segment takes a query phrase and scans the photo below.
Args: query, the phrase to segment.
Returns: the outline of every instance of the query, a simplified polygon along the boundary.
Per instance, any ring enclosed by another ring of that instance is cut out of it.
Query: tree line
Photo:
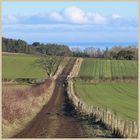
[[[107,46],[105,50],[101,50],[100,48],[96,48],[92,47],[86,48],[83,50],[82,50],[79,48],[73,48],[72,50],[73,56],[78,57],[82,57],[97,58],[113,59],[118,60],[137,60],[138,58],[138,48],[135,46],[126,46],[128,47],[120,46],[115,46],[113,47],[110,49],[109,50]]]
[[[61,44],[63,45],[59,44],[46,44],[37,42],[31,43],[33,44],[28,44],[26,41],[18,39],[19,40],[4,38],[3,36],[2,41],[2,51],[5,52],[19,53],[32,54],[43,55],[47,55],[64,56],[71,56],[71,51],[68,46]]]
[[[29,53],[30,51],[30,49],[26,41],[20,39],[16,40],[14,39],[2,38],[2,51],[5,52],[21,53]]]
[[[74,48],[70,50],[68,46],[63,44],[46,44],[38,42],[35,42],[31,44],[28,44],[26,41],[19,39],[18,40],[5,38],[3,36],[2,41],[2,51],[5,52],[22,53],[29,54],[44,55],[63,56],[70,56],[79,57],[98,58],[112,59],[121,60],[131,60],[138,59],[138,48],[134,46],[129,46],[125,47],[121,46],[114,46],[113,48],[109,49],[106,47],[106,49],[104,50],[99,49],[101,48],[96,48],[92,47],[86,48],[83,50],[82,50],[79,48]]]

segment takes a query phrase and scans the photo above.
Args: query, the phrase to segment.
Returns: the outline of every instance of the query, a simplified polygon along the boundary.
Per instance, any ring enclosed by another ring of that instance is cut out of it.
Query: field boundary
[[[48,90],[44,92],[43,96],[38,97],[37,99],[41,101],[39,104],[39,107],[33,108],[31,110],[32,113],[30,115],[28,114],[25,116],[19,119],[13,120],[11,124],[11,122],[7,122],[9,121],[4,119],[1,121],[5,122],[5,126],[3,122],[3,124],[2,128],[3,127],[2,137],[5,138],[12,137],[12,136],[16,134],[14,133],[18,133],[24,129],[28,124],[38,113],[47,102],[48,104],[48,102],[50,99],[54,90],[55,86],[55,80],[52,79],[52,83],[51,84],[47,89]],[[6,132],[7,130],[8,127],[9,129],[8,128],[9,132],[8,133]],[[26,89],[25,90],[26,92]]]
[[[131,121],[122,119],[122,118],[117,115],[116,114],[116,113],[109,109],[108,108],[104,109],[97,106],[96,107],[92,105],[88,105],[82,101],[76,95],[74,89],[74,84],[72,80],[68,80],[68,96],[72,103],[75,107],[75,108],[81,115],[85,115],[89,117],[90,118],[95,118],[97,122],[98,121],[104,124],[107,128],[111,129],[112,132],[117,135],[126,138],[137,138],[138,136],[138,127],[135,121]]]
[[[94,84],[101,83],[112,83],[123,82],[128,83],[133,82],[137,80],[138,81],[137,79],[124,79],[126,80],[122,79],[117,79],[113,80],[109,79],[104,80],[100,79],[96,80],[97,79],[88,78],[74,77],[73,76],[73,80],[80,80],[84,82],[84,83],[88,83],[89,85],[89,83],[93,84],[96,83]]]
[[[85,81],[98,81],[96,82],[100,81],[98,82],[102,81],[106,81],[104,82],[108,81],[112,82],[110,81],[130,81],[137,80],[137,77],[130,77],[132,78],[128,77],[119,78],[111,77],[113,78],[108,78],[102,79],[104,78],[96,79],[92,76],[89,77],[85,76],[78,76],[80,77],[76,77],[78,78]]]
[[[37,108],[31,108],[31,110],[32,114],[28,114],[23,118],[17,119],[12,122],[13,123],[7,122],[9,121],[5,119],[1,120],[3,121],[3,127],[2,125],[3,129],[2,136],[4,138],[8,138],[13,136],[23,130],[34,118],[39,112],[42,108],[42,107],[48,103],[52,96],[56,85],[56,80],[62,72],[66,65],[68,61],[63,61],[58,67],[58,68],[54,76],[51,78],[52,82],[51,84],[44,93],[43,96],[39,97],[38,100],[40,100],[39,105],[39,107]],[[8,84],[13,84],[16,82],[11,82]],[[39,85],[35,86],[36,87]],[[29,87],[32,88],[34,87]],[[25,91],[26,93],[26,88]],[[7,131],[8,129],[8,133]]]
[[[83,60],[83,58],[77,58],[72,70],[70,73],[69,77],[72,78],[77,76],[80,70],[81,65]]]

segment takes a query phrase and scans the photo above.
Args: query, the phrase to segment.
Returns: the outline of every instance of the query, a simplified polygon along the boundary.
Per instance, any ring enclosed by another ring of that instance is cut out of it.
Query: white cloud
[[[60,13],[56,12],[53,12],[49,14],[49,17],[53,20],[60,22],[64,21],[64,19],[62,15]]]
[[[14,15],[6,15],[8,16],[4,16],[2,19],[3,22],[7,24],[9,23],[13,24],[18,22],[18,17],[17,17]]]
[[[59,12],[53,12],[41,14],[30,15],[26,16],[18,15],[11,15],[3,16],[3,23],[6,24],[12,25],[13,24],[64,24],[83,25],[104,25],[111,26],[116,25],[120,27],[121,26],[137,26],[137,20],[131,19],[126,18],[121,15],[116,13],[109,16],[106,15],[106,16],[96,12],[86,12],[79,8],[74,6],[70,6],[72,7],[68,7]]]
[[[107,23],[107,18],[106,17],[101,15],[102,14],[96,13],[87,13],[88,18],[90,23],[97,24],[103,24]]]
[[[112,18],[114,19],[118,19],[122,18],[122,16],[118,14],[112,14]]]
[[[86,13],[79,8],[72,6],[74,7],[69,7],[63,10],[65,11],[62,11],[62,14],[66,21],[67,22],[75,23],[79,24],[83,24],[87,22],[87,20]]]
[[[86,12],[85,12],[79,8],[74,6],[66,8],[65,9],[59,12],[52,12],[45,14],[43,14],[43,17],[41,14],[31,15],[32,16],[28,15],[27,17],[25,16],[17,16],[17,17],[12,15],[4,16],[3,19],[4,17],[3,23],[10,24],[17,23],[19,21],[21,23],[29,23],[33,24],[40,23],[45,24],[52,23],[56,24],[55,23],[76,24],[103,24],[107,21],[106,17],[98,13],[90,12],[92,13]]]

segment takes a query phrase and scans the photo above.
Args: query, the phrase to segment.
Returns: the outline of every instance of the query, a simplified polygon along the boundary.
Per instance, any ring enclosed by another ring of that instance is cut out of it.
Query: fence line
[[[118,116],[116,113],[109,109],[108,108],[104,109],[97,106],[89,105],[79,99],[76,95],[74,89],[74,84],[71,78],[69,78],[68,81],[68,96],[69,98],[72,102],[75,107],[76,110],[80,113],[84,115],[86,115],[90,118],[96,117],[96,121],[100,121],[106,125],[107,127],[107,128],[111,129],[111,131],[115,134],[125,138],[137,138],[138,136],[138,127],[136,122],[135,121],[125,120]]]

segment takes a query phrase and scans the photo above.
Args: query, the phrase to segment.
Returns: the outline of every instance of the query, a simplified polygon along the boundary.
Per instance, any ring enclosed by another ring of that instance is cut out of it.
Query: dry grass
[[[4,83],[2,87],[2,137],[4,138],[8,138],[13,136],[19,132],[27,126],[27,125],[35,116],[41,109],[49,100],[53,92],[53,90],[55,86],[55,80],[63,70],[69,60],[69,58],[65,58],[61,63],[56,73],[53,77],[52,79],[47,79],[47,81],[43,84],[38,85],[30,87],[31,86],[25,85],[17,85],[13,85],[13,80],[12,82],[6,82],[6,86],[4,82],[2,83]]]
[[[54,84],[52,84],[53,80],[51,79],[47,79],[45,83],[36,86],[28,87],[26,85],[25,89],[22,85],[21,89],[20,86],[15,87],[5,86],[2,87],[2,115],[3,137],[11,137],[11,136],[16,134],[19,130],[23,129],[23,125],[24,126],[31,120],[44,104],[49,100],[51,92],[53,88]]]

